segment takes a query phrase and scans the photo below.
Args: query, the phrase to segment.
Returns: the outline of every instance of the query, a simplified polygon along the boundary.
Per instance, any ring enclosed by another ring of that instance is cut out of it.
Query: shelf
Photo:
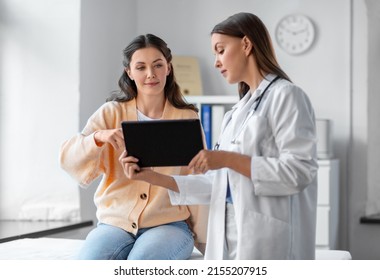
[[[192,95],[187,95],[189,96],[185,96],[185,98],[189,103],[193,103],[198,104],[196,103],[207,104],[234,104],[238,102],[239,100],[239,96],[235,95],[198,95],[200,96]]]
[[[375,214],[366,216],[360,218],[360,223],[363,224],[380,224],[380,212],[379,214]]]

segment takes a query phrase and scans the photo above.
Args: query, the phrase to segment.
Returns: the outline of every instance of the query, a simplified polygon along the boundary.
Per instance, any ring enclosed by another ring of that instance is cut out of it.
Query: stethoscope
[[[230,143],[233,144],[239,144],[239,142],[237,140],[238,137],[245,127],[249,119],[257,110],[265,94],[269,88],[274,82],[280,78],[278,75],[277,77],[272,80],[266,87],[264,90],[253,102],[257,104],[252,108],[250,109],[248,114],[244,121],[240,126],[236,134],[233,138]],[[215,144],[214,149],[214,150],[218,150],[220,145],[219,141]],[[227,126],[228,124],[231,120],[231,117],[224,126],[223,130],[221,134],[223,134],[224,130]]]

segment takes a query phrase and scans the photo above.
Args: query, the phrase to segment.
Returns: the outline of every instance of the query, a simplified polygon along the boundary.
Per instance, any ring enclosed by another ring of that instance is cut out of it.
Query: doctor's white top
[[[220,150],[237,152],[251,157],[251,179],[228,168],[224,168],[198,175],[174,176],[180,193],[169,191],[172,204],[209,204],[210,206],[205,259],[222,259],[225,239],[225,215],[227,184],[228,177],[234,208],[237,227],[237,259],[314,259],[315,255],[316,208],[317,200],[317,170],[315,117],[313,109],[308,97],[299,87],[284,79],[275,80],[267,90],[256,110],[257,98],[276,76],[269,73],[254,92],[249,92],[229,111],[225,115],[222,124],[222,131],[218,142]]]

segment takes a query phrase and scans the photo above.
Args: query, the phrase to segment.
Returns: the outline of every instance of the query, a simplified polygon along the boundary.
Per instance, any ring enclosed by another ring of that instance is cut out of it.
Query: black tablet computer
[[[187,166],[191,160],[200,150],[204,148],[200,119],[182,119],[180,120],[163,120],[141,121],[124,121],[121,123],[123,132],[126,149],[128,154],[139,159],[138,166],[143,167],[172,166]]]

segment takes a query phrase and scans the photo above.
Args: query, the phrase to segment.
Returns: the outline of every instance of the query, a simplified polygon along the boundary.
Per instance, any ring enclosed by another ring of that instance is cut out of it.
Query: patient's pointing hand
[[[94,135],[94,139],[95,141],[98,146],[102,146],[103,144],[108,143],[112,145],[116,150],[120,149],[124,147],[124,137],[121,128],[117,128],[119,129],[100,130],[95,132]]]

